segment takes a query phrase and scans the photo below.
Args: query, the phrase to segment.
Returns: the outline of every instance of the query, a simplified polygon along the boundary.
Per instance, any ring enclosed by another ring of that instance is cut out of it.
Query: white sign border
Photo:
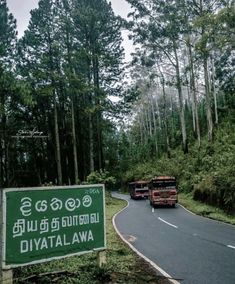
[[[97,251],[101,251],[106,249],[107,247],[106,232],[106,212],[105,207],[106,209],[105,202],[105,188],[104,184],[91,184],[87,185],[81,185],[63,186],[33,187],[11,188],[6,188],[0,189],[2,192],[2,245],[1,243],[2,249],[2,254],[1,258],[2,260],[2,269],[6,270],[18,267],[22,267],[24,266],[42,263],[50,261],[55,260],[61,259],[73,256],[77,256]],[[5,247],[6,241],[6,192],[25,191],[39,190],[66,189],[92,188],[94,187],[102,187],[103,195],[103,207],[104,225],[103,229],[104,233],[104,247],[102,247],[96,248],[92,250],[75,253],[68,254],[61,256],[52,257],[44,259],[38,260],[33,261],[21,264],[15,264],[7,265],[5,264],[6,254],[6,245]]]

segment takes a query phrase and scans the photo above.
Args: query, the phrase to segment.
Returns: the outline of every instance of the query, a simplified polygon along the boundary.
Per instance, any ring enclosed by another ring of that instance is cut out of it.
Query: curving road
[[[124,199],[129,202],[129,206],[115,217],[115,222],[119,231],[126,240],[130,241],[135,248],[144,255],[181,283],[194,284],[235,284],[235,226],[228,225],[192,214],[179,205],[174,208],[158,208],[153,210],[148,200],[131,200],[129,196],[116,193],[112,193],[114,197]]]

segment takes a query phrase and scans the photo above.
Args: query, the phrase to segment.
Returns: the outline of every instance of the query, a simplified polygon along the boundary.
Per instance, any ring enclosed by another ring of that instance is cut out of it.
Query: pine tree
[[[8,135],[10,128],[8,122],[9,118],[8,115],[10,97],[12,93],[12,86],[14,83],[14,76],[13,78],[12,73],[14,66],[14,59],[16,39],[16,21],[11,13],[10,14],[5,0],[1,0],[0,3],[0,186],[5,186],[9,184],[9,144],[10,143]]]

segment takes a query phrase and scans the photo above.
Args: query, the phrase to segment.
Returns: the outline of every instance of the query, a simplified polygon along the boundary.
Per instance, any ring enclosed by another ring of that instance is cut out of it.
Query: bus
[[[139,181],[131,182],[129,183],[129,187],[130,197],[133,199],[139,199],[148,198],[149,191],[148,186],[148,181],[142,180],[137,180]]]
[[[158,206],[159,205],[169,205],[173,207],[175,207],[175,206],[178,201],[178,197],[176,181],[175,177],[169,176],[157,176],[159,177],[154,177],[149,183],[149,197],[150,205],[154,207]]]

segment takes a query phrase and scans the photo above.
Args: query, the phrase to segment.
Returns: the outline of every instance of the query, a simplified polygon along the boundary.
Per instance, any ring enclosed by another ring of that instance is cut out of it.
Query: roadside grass
[[[189,210],[198,215],[199,215],[216,220],[235,225],[235,216],[229,215],[227,214],[222,210],[218,208],[193,200],[193,198],[191,194],[180,193],[179,196],[179,203],[181,204]]]
[[[68,257],[61,260],[56,260],[41,264],[27,266],[20,268],[14,269],[14,283],[25,284],[43,284],[47,283],[68,284],[102,284],[106,283],[141,284],[147,283],[154,284],[169,284],[169,280],[162,276],[158,275],[156,271],[151,266],[138,256],[125,244],[120,239],[113,228],[112,221],[112,217],[126,205],[125,201],[112,198],[108,192],[106,195],[106,222],[107,244],[106,259],[107,257],[107,264],[99,268],[97,262],[97,253],[86,254],[81,256]]]

